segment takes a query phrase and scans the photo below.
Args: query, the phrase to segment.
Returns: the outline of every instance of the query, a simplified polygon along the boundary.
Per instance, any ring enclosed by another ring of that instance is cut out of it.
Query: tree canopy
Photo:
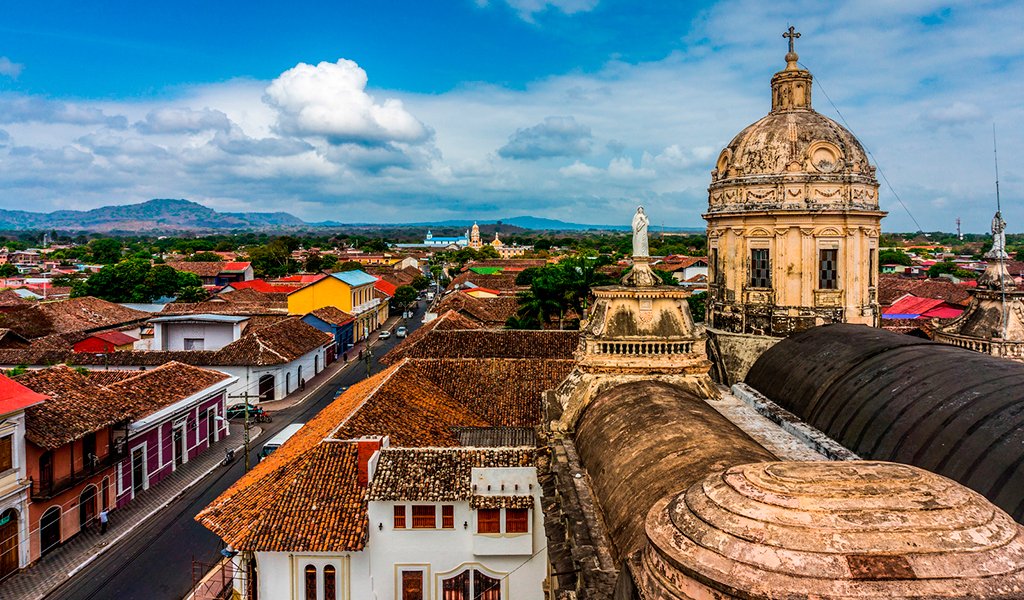
[[[196,287],[202,290],[202,283],[198,276],[192,273],[177,271],[166,265],[151,265],[148,261],[141,259],[129,259],[118,263],[105,266],[86,280],[76,282],[72,291],[72,297],[91,296],[114,302],[131,302],[142,303],[151,302],[163,297],[175,297],[182,289]]]

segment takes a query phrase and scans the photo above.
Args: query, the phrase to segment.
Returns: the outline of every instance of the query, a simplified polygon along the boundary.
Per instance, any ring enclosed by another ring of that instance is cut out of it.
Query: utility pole
[[[243,399],[244,405],[244,432],[243,436],[244,450],[244,474],[250,469],[250,428],[249,399],[254,398],[258,400],[260,398],[259,394],[255,395],[251,395],[247,391],[243,393],[228,395],[229,399]]]
[[[963,236],[961,230],[961,219],[957,216],[956,221],[957,235],[959,240],[961,241],[963,240]]]

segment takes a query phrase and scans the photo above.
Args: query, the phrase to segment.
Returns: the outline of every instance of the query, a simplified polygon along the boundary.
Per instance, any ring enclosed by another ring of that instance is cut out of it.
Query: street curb
[[[197,484],[219,468],[223,466],[222,463],[218,462],[179,490],[177,494],[171,497],[140,519],[134,524],[90,557],[68,572],[67,579],[71,578],[107,551],[114,547],[119,542],[145,522],[179,498],[188,490]],[[255,435],[250,435],[250,442],[259,437],[263,431],[261,427],[250,428],[250,434],[253,429],[258,429]],[[39,597],[44,598],[58,588],[59,584]],[[244,449],[244,444],[234,447],[233,452],[237,452]]]

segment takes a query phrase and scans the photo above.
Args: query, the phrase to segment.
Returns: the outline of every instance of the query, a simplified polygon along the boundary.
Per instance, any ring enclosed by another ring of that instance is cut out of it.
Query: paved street
[[[81,600],[115,598],[120,600],[151,599],[181,599],[192,586],[192,558],[211,564],[221,559],[222,541],[194,520],[196,514],[243,475],[243,459],[239,456],[233,464],[214,472],[120,542],[118,548],[104,554],[79,572],[46,598],[57,600]],[[250,450],[252,465],[263,443],[291,422],[305,423],[321,411],[340,391],[366,377],[366,366],[350,355],[350,365],[335,374],[303,403],[273,413],[273,423],[260,425],[266,429]],[[381,369],[376,360],[400,341],[393,336],[387,341],[377,341],[374,333],[372,372],[377,373]],[[410,332],[418,328],[424,309],[421,302],[417,312],[407,325]],[[318,386],[322,382],[310,381],[309,386]],[[393,319],[388,324],[393,330],[395,325]]]

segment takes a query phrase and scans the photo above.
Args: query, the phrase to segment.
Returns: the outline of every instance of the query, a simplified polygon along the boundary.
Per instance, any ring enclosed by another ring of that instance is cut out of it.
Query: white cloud
[[[135,124],[136,129],[145,134],[196,133],[208,130],[229,131],[231,123],[226,114],[220,111],[207,108],[200,110],[194,110],[182,107],[183,108],[161,108],[150,111],[144,121]]]
[[[0,75],[1,75],[15,79],[20,75],[25,65],[12,62],[7,56],[0,56]]]
[[[336,63],[322,62],[315,66],[302,63],[283,73],[267,87],[265,101],[278,110],[278,130],[287,135],[324,137],[333,143],[351,143],[378,144],[393,142],[420,143],[431,137],[428,129],[406,110],[400,100],[389,98],[380,103],[366,93],[367,75],[354,61],[340,59]]]
[[[525,21],[532,22],[534,15],[544,12],[550,9],[569,15],[591,11],[599,4],[599,0],[505,0],[506,4],[510,7]],[[481,7],[489,6],[489,0],[476,0],[476,4]]]
[[[546,117],[543,122],[532,127],[517,130],[509,139],[508,143],[498,149],[498,154],[504,158],[534,160],[542,158],[585,155],[590,151],[592,137],[590,127],[577,122],[571,115],[566,117]]]
[[[445,93],[421,94],[367,88],[367,73],[350,61],[295,66],[273,81],[237,80],[185,89],[177,98],[140,101],[64,101],[0,93],[0,124],[10,137],[0,143],[0,181],[7,207],[34,206],[41,210],[144,200],[151,197],[185,197],[230,210],[288,210],[308,220],[413,221],[454,217],[496,218],[527,214],[587,222],[627,222],[639,201],[666,226],[702,226],[712,161],[734,135],[769,111],[769,78],[784,65],[785,42],[780,36],[791,14],[800,14],[798,52],[815,77],[814,102],[817,110],[840,121],[827,93],[925,229],[950,228],[958,215],[968,231],[986,231],[993,204],[990,118],[1000,124],[1000,156],[1024,155],[1024,138],[1010,125],[1024,121],[1024,35],[1024,4],[996,2],[953,8],[938,28],[926,25],[934,6],[909,0],[883,12],[881,1],[822,3],[801,0],[786,7],[750,0],[718,3],[681,31],[682,47],[659,60],[635,63],[611,61],[595,72],[576,71],[540,78],[520,88],[470,82]],[[915,227],[883,182],[881,197],[886,230],[909,230]],[[1008,158],[1001,181],[1006,199],[1024,195],[1024,177]],[[1011,231],[1024,230],[1024,209],[1008,202],[1005,212]],[[530,150],[549,153],[543,160],[514,160],[502,155],[524,158]],[[551,115],[572,115],[572,120],[551,124]]]

